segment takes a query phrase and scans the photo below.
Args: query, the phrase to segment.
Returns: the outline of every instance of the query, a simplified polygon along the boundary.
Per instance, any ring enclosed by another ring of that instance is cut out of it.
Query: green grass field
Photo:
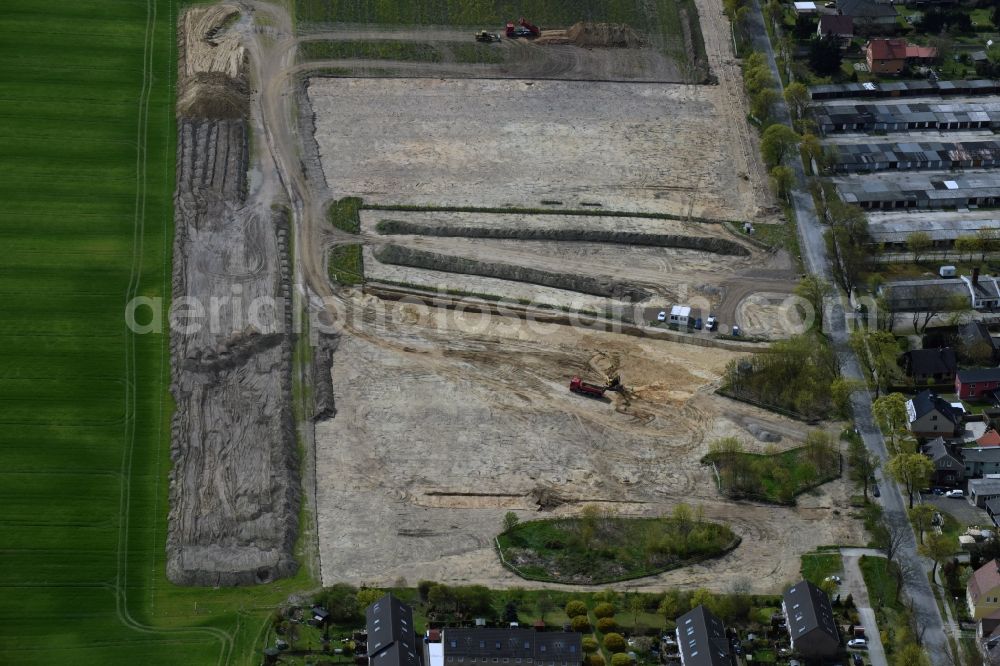
[[[171,403],[168,392],[169,360],[166,335],[131,335],[124,324],[124,305],[134,296],[169,297],[175,138],[173,90],[176,69],[174,40],[178,3],[171,0],[81,0],[45,3],[34,0],[8,0],[0,17],[0,240],[5,254],[0,273],[0,529],[4,533],[0,574],[0,664],[195,664],[252,663],[268,608],[292,591],[312,585],[305,577],[251,590],[180,589],[163,577]]]

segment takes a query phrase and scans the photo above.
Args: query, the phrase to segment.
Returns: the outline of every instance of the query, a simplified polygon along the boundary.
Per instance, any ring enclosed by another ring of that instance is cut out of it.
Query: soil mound
[[[216,72],[200,72],[192,76],[180,87],[177,103],[178,115],[191,118],[220,119],[236,119],[245,117],[249,111],[249,92],[244,79],[233,79],[224,74]]]
[[[644,46],[644,40],[636,31],[626,24],[612,23],[578,22],[566,31],[566,35],[571,43],[581,47],[599,47],[638,48]]]

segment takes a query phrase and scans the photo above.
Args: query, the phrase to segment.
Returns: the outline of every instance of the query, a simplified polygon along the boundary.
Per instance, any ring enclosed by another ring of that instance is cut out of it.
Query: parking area
[[[930,493],[921,493],[921,501],[936,507],[939,511],[949,514],[965,527],[974,525],[987,526],[993,524],[985,511],[969,503],[968,499],[956,498],[950,498]]]

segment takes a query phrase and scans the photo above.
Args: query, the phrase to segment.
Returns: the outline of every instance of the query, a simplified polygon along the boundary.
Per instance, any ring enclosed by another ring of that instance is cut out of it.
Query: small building
[[[918,437],[955,437],[962,432],[963,411],[959,410],[930,390],[926,390],[919,393],[906,403],[909,430]]]
[[[962,449],[962,456],[965,478],[980,478],[1000,474],[1000,448],[994,447],[972,447]]]
[[[932,483],[936,485],[955,486],[963,480],[965,475],[965,466],[960,447],[950,445],[940,436],[926,443],[921,449],[923,453],[929,457],[934,465],[934,472],[932,476]]]
[[[968,481],[968,499],[971,504],[983,509],[988,501],[1000,498],[1000,478],[979,478]]]
[[[962,369],[957,372],[955,378],[955,392],[962,400],[988,400],[995,399],[996,392],[1000,387],[1000,368],[985,368],[983,369]]]
[[[822,38],[829,36],[835,38],[839,41],[842,48],[846,48],[850,43],[854,35],[854,19],[850,16],[826,14],[820,17],[817,28],[817,37]]]
[[[864,29],[869,32],[878,29],[890,30],[895,31],[897,24],[897,11],[894,5],[879,3],[872,0],[838,0],[838,10],[840,15],[852,17],[855,30]]]
[[[691,317],[691,307],[686,305],[675,305],[672,306],[668,321],[668,323],[680,326],[686,326],[689,324]]]
[[[497,628],[476,627],[472,628],[444,628],[442,637],[444,665],[487,663],[520,664],[533,664],[537,666],[578,666],[583,663],[582,635],[576,632],[537,632],[532,629],[519,627]]]
[[[818,9],[815,2],[809,0],[804,1],[796,1],[793,3],[795,11],[797,15],[813,15],[817,13]]]
[[[996,276],[980,275],[979,267],[974,267],[971,276],[961,276],[961,280],[965,283],[969,290],[973,309],[982,310],[991,310],[1000,306],[1000,285]]]
[[[989,515],[994,526],[1000,526],[1000,499],[995,499],[986,501],[984,507],[988,515]]]
[[[878,291],[885,299],[890,310],[897,312],[920,312],[931,311],[938,312],[947,310],[968,297],[968,290],[962,282],[951,279],[920,279],[888,282],[880,286]]]
[[[902,356],[902,366],[907,377],[916,383],[925,383],[929,382],[938,383],[954,381],[957,368],[957,360],[955,352],[950,348],[945,347],[934,349],[924,349],[907,351]]]
[[[983,448],[989,448],[1000,447],[1000,432],[990,426],[982,436],[975,441],[976,447]]]
[[[822,658],[835,656],[840,651],[840,639],[829,598],[821,589],[806,580],[801,580],[786,591],[782,601],[782,610],[785,617],[793,651],[807,658]]]
[[[992,560],[975,571],[970,578],[967,585],[967,602],[970,614],[977,621],[1000,612],[1000,570],[997,560]]]
[[[734,666],[734,656],[722,621],[700,604],[692,610],[676,619],[676,637],[682,666]]]
[[[923,47],[911,44],[904,38],[873,38],[866,45],[866,61],[870,72],[874,74],[900,74],[907,65],[930,64],[937,56],[937,49],[932,47]]]

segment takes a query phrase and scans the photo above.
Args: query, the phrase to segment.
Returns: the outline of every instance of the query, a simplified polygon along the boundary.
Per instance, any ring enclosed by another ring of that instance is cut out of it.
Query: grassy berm
[[[739,540],[728,526],[694,518],[689,508],[683,507],[669,517],[647,518],[630,518],[600,513],[595,507],[586,507],[580,517],[533,521],[521,523],[499,535],[498,542],[505,564],[525,579],[576,584],[600,584],[643,577],[723,554],[739,545]]]

